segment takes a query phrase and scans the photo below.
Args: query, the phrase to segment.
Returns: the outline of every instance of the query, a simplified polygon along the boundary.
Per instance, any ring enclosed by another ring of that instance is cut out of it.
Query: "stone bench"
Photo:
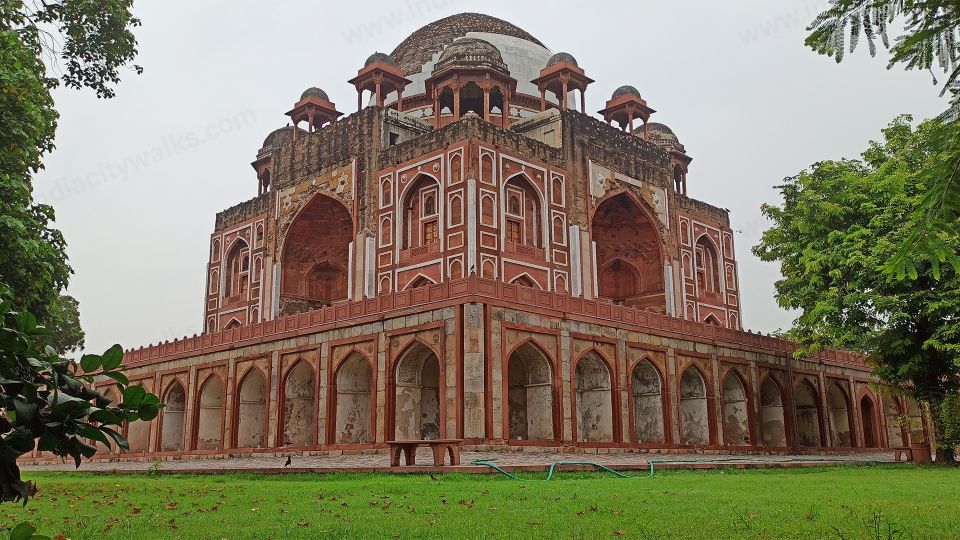
[[[450,465],[459,465],[462,439],[440,439],[438,440],[387,441],[390,451],[390,467],[399,467],[401,452],[405,457],[405,465],[410,466],[416,464],[416,452],[418,447],[427,445],[431,448],[433,456],[433,465],[437,467],[444,467],[445,453],[450,455]]]

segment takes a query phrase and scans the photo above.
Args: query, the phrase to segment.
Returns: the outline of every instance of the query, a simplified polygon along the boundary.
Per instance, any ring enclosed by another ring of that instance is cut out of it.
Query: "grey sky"
[[[618,85],[634,84],[656,111],[654,120],[671,126],[694,159],[689,177],[689,195],[731,210],[740,264],[744,326],[766,332],[789,326],[792,316],[778,308],[772,294],[777,267],[760,263],[750,252],[765,226],[758,206],[777,200],[772,185],[818,160],[856,156],[896,114],[908,113],[924,119],[946,108],[928,73],[885,70],[885,59],[871,59],[864,48],[840,65],[803,47],[804,26],[827,4],[823,1],[713,0],[550,2],[419,0],[349,2],[235,1],[230,3],[185,1],[139,2],[134,8],[144,25],[137,30],[143,75],[126,74],[114,100],[98,101],[90,92],[58,91],[56,96],[61,118],[55,150],[35,185],[37,199],[54,204],[75,273],[70,290],[79,300],[89,351],[101,351],[116,341],[129,348],[201,332],[208,243],[216,212],[257,195],[252,162],[266,134],[288,122],[285,114],[307,86],[320,86],[347,114],[355,111],[356,91],[346,83],[374,50],[388,52],[420,26],[454,13],[472,10],[503,18],[529,31],[554,51],[571,52],[595,82],[586,93],[588,110],[597,111]]]

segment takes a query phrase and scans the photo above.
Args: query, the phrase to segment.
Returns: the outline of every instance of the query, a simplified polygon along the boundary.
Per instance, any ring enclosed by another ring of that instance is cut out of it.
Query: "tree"
[[[81,327],[79,317],[79,302],[71,296],[63,294],[58,296],[50,305],[48,319],[44,325],[49,331],[51,335],[40,339],[39,343],[41,347],[49,345],[61,356],[81,350],[84,346],[85,334]]]
[[[806,44],[819,53],[841,62],[847,50],[852,53],[858,46],[861,34],[865,37],[872,57],[877,53],[877,39],[890,51],[888,69],[900,64],[906,69],[939,70],[947,75],[941,95],[949,90],[953,93],[950,109],[940,119],[947,123],[960,120],[960,3],[955,0],[832,0],[831,6],[817,17],[808,28]],[[943,235],[954,236],[959,232],[960,209],[960,137],[955,129],[947,129],[938,135],[931,134],[930,146],[948,154],[950,159],[942,160],[937,171],[932,171],[925,192],[911,214],[905,217],[904,223],[909,233],[904,238],[898,251],[885,266],[885,272],[900,279],[915,272],[912,254],[919,253],[931,261],[950,262],[960,272],[960,259],[938,240]],[[891,41],[888,30],[899,23],[903,31]]]
[[[31,312],[15,310],[10,289],[0,283],[0,402],[2,406],[0,417],[0,502],[23,500],[24,504],[34,492],[34,486],[21,480],[17,458],[35,449],[72,458],[78,468],[82,459],[91,457],[98,451],[88,440],[127,449],[127,443],[120,432],[124,422],[149,421],[157,416],[162,405],[156,395],[147,393],[141,386],[128,386],[129,382],[120,371],[124,352],[117,344],[101,355],[84,355],[78,364],[60,357],[51,346],[39,347],[37,341],[51,337],[51,332],[39,324]],[[95,375],[115,380],[123,402],[116,404],[90,387]]]
[[[800,356],[830,345],[865,352],[878,378],[907,392],[916,399],[930,403],[932,411],[940,411],[945,400],[960,391],[960,275],[954,267],[917,255],[911,260],[915,273],[910,280],[891,280],[881,271],[909,233],[902,227],[921,202],[928,188],[926,172],[944,158],[930,143],[943,136],[942,130],[959,130],[960,125],[929,121],[913,130],[910,117],[898,117],[883,131],[884,141],[871,143],[860,160],[825,161],[816,164],[778,186],[784,200],[782,206],[764,205],[762,211],[773,223],[753,252],[764,261],[779,262],[783,278],[776,283],[776,299],[782,307],[801,311],[788,335],[801,343]],[[940,233],[937,239],[956,253],[960,250],[960,235]],[[944,434],[942,416],[933,414],[934,436],[942,442]],[[945,462],[953,461],[953,449],[939,446],[937,457]]]
[[[42,168],[42,157],[52,150],[58,115],[50,92],[61,83],[72,88],[91,88],[102,98],[113,97],[121,68],[130,64],[136,53],[136,42],[130,29],[141,23],[129,13],[132,0],[62,0],[58,2],[24,2],[20,0],[0,0],[0,126],[0,225],[0,279],[12,289],[18,304],[44,320],[66,286],[72,271],[67,263],[63,235],[52,226],[54,215],[52,207],[33,202],[31,176]],[[48,68],[62,73],[59,79],[47,76]]]

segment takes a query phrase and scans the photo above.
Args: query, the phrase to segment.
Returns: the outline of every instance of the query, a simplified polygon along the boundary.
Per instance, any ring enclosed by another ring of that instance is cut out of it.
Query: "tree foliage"
[[[882,272],[909,233],[904,227],[928,190],[926,169],[940,156],[930,143],[942,135],[945,125],[934,120],[912,129],[910,117],[899,117],[884,130],[884,141],[872,143],[859,160],[824,161],[778,185],[784,200],[782,206],[764,205],[762,212],[774,223],[753,251],[761,260],[779,263],[783,277],[776,285],[778,303],[784,308],[801,310],[789,335],[803,344],[800,355],[828,346],[854,349],[867,354],[878,376],[938,410],[946,397],[960,390],[960,274],[954,266],[916,255],[910,262],[915,272],[910,280],[893,280]],[[937,240],[955,254],[960,250],[960,235],[940,233]],[[940,440],[943,434],[935,417],[935,433]]]
[[[112,97],[122,68],[129,65],[136,53],[136,42],[130,29],[141,24],[129,11],[133,0],[62,0],[58,2],[24,2],[20,0],[0,0],[0,127],[0,216],[0,279],[12,289],[19,304],[45,320],[67,285],[71,272],[65,252],[66,245],[61,233],[53,227],[54,213],[50,206],[33,201],[31,176],[43,168],[42,158],[53,149],[58,116],[51,93],[61,82],[71,88],[90,87],[100,97]],[[75,348],[80,342],[74,341],[66,349]],[[47,75],[52,71],[61,75],[57,78]]]
[[[954,93],[950,109],[941,118],[946,124],[960,120],[960,2],[953,0],[832,0],[829,8],[818,16],[808,28],[806,44],[819,53],[841,62],[847,51],[852,53],[859,45],[861,36],[865,37],[871,55],[877,55],[877,40],[890,52],[888,69],[901,64],[906,70],[921,69],[933,73],[936,69],[947,75],[943,90]],[[885,265],[885,271],[900,279],[917,273],[912,264],[912,255],[919,253],[929,260],[942,263],[948,261],[957,266],[957,255],[940,241],[941,235],[956,236],[960,219],[960,133],[955,129],[946,129],[931,134],[929,144],[931,151],[941,153],[936,166],[929,169],[925,192],[913,212],[904,223],[910,232],[904,237],[897,254]],[[891,40],[891,28],[902,27],[902,32]]]
[[[117,344],[101,355],[84,355],[78,364],[60,357],[50,345],[41,348],[37,342],[51,335],[50,331],[39,324],[31,312],[15,310],[9,289],[0,285],[0,399],[3,403],[0,418],[0,502],[23,500],[25,504],[33,492],[33,487],[21,479],[16,459],[36,449],[72,459],[78,468],[82,459],[92,457],[98,449],[88,441],[96,441],[108,446],[115,444],[125,451],[128,445],[121,433],[124,422],[149,421],[156,417],[161,407],[159,399],[139,386],[132,386],[120,370],[123,357],[122,348]],[[94,380],[94,373],[116,381],[122,400],[118,405],[89,386]]]

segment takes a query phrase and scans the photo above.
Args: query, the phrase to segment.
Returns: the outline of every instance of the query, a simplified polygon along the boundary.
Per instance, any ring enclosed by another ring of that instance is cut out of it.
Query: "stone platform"
[[[286,455],[233,457],[228,455],[216,458],[157,461],[97,461],[84,463],[78,471],[85,472],[135,473],[149,471],[169,474],[276,473],[459,473],[495,473],[492,468],[472,464],[473,460],[492,459],[496,465],[511,472],[542,472],[555,462],[586,462],[595,463],[619,471],[648,471],[652,460],[656,469],[771,468],[861,464],[893,463],[893,451],[874,453],[848,453],[836,455],[755,455],[664,453],[600,453],[596,454],[570,453],[468,451],[463,453],[460,466],[435,467],[429,464],[430,458],[427,452],[418,453],[418,466],[406,467],[389,467],[389,455],[381,453],[365,453],[349,455],[291,455],[291,466],[285,466]],[[44,471],[76,471],[71,463],[52,463],[22,464],[23,472]],[[590,466],[566,465],[559,468],[564,471],[593,470]]]

